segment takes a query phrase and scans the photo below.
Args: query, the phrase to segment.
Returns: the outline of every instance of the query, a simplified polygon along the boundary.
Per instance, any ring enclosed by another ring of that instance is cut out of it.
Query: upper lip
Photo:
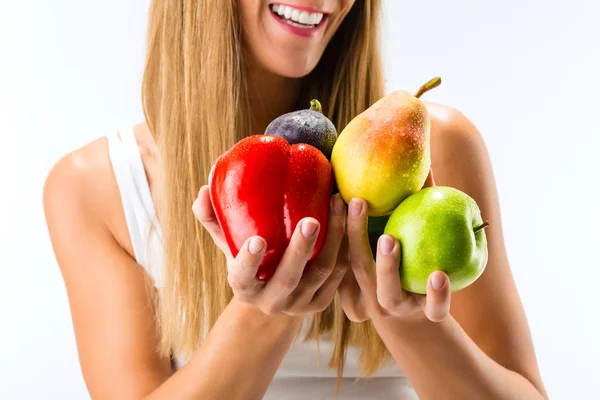
[[[330,13],[326,11],[318,9],[308,6],[299,4],[295,4],[284,2],[274,2],[270,4],[272,5],[275,4],[289,6],[297,9],[306,11],[312,13],[321,13],[325,15],[329,15]]]

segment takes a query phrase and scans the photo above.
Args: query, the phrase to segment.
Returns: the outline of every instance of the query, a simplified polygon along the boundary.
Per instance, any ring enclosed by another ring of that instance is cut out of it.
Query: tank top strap
[[[135,135],[134,130],[132,128],[113,132],[107,135],[109,156],[113,169],[121,199],[127,226],[137,263],[143,266],[157,287],[161,281],[162,245],[162,234],[156,216],[156,212],[143,163]]]

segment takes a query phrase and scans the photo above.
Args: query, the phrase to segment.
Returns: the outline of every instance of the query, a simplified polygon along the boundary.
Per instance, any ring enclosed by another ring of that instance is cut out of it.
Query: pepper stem
[[[435,77],[429,81],[419,88],[418,92],[415,95],[416,98],[420,98],[422,95],[441,84],[441,77]]]
[[[310,110],[315,111],[322,113],[322,108],[320,102],[316,99],[314,99],[310,101]]]
[[[474,233],[476,233],[480,231],[481,230],[485,229],[486,227],[490,225],[488,221],[486,221],[479,226],[474,229]]]

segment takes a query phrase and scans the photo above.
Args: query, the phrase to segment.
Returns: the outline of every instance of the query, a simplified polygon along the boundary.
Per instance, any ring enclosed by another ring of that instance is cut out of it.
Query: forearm
[[[262,399],[274,375],[300,327],[301,319],[287,316],[267,316],[258,309],[233,300],[224,311],[200,348],[190,361],[151,394],[147,396],[147,400],[180,398],[225,399]]]
[[[497,399],[542,400],[546,398],[533,384],[524,377],[499,365],[482,351],[469,337],[455,320],[450,316],[440,323],[434,323],[425,319],[407,322],[395,320],[385,320],[375,321],[374,325],[393,357],[412,383],[420,398],[424,400],[431,399],[439,400],[448,399]]]

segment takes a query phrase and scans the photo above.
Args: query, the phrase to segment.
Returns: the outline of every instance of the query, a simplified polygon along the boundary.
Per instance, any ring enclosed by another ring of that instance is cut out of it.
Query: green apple
[[[449,276],[453,292],[463,289],[479,278],[486,266],[488,256],[487,241],[484,229],[488,224],[483,222],[478,205],[470,196],[454,188],[437,186],[423,189],[406,198],[394,211],[385,226],[384,233],[396,237],[401,243],[401,258],[400,274],[402,287],[409,292],[425,294],[427,281],[430,274],[437,270],[443,271]]]

